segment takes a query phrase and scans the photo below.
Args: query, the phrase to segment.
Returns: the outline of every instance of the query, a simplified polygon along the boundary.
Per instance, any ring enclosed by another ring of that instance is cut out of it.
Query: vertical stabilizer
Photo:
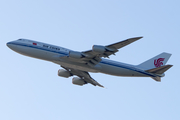
[[[156,68],[163,66],[166,64],[171,55],[172,54],[167,53],[163,52],[165,53],[162,53],[144,62],[138,65],[137,67],[141,68],[145,70]]]

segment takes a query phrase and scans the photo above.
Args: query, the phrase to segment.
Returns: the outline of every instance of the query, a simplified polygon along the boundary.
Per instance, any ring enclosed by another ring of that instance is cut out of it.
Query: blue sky
[[[29,0],[8,0],[4,1],[0,1],[0,25],[1,67],[0,71],[1,75],[0,84],[0,119],[3,120],[68,120],[108,120],[110,119],[117,120],[121,119],[126,120],[176,120],[180,119],[180,99],[179,94],[180,90],[179,86],[180,82],[178,77],[180,67],[179,63],[180,27],[179,6],[180,2],[177,0],[116,0],[69,0],[65,1],[57,0],[39,0],[35,1]],[[144,38],[134,43],[119,50],[116,56],[111,56],[110,59],[136,65],[154,56],[163,52],[171,53],[172,55],[168,63],[174,65],[166,74],[160,83],[156,82],[150,78],[142,78],[120,77],[112,76],[99,73],[90,73],[93,78],[106,87],[105,89],[99,87],[95,87],[89,84],[81,87],[71,84],[72,78],[62,78],[57,76],[57,72],[60,67],[56,64],[20,55],[9,49],[6,45],[7,42],[21,38],[25,38],[35,40],[60,46],[79,51],[90,50],[94,44],[99,45],[106,45],[129,38],[143,36]]]

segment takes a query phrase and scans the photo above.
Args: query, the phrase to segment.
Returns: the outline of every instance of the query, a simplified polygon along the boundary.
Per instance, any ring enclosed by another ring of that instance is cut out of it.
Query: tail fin
[[[138,67],[144,69],[144,70],[148,70],[156,68],[158,68],[165,65],[170,57],[172,55],[168,53],[163,52],[165,53],[162,53],[144,62],[138,65]]]

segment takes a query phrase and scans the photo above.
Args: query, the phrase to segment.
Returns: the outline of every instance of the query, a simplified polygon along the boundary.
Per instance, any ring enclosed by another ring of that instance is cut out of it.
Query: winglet
[[[98,83],[97,86],[104,88],[105,88],[105,87]]]
[[[92,82],[91,84],[95,86],[103,87],[104,89],[104,86],[100,84],[95,80],[91,78]]]

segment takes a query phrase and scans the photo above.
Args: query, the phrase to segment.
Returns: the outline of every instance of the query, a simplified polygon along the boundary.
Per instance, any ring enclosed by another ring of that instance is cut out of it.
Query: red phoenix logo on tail
[[[162,60],[163,62],[165,58],[158,58],[160,59],[155,59],[154,62],[155,67],[160,67],[162,64],[163,66],[163,64]]]

